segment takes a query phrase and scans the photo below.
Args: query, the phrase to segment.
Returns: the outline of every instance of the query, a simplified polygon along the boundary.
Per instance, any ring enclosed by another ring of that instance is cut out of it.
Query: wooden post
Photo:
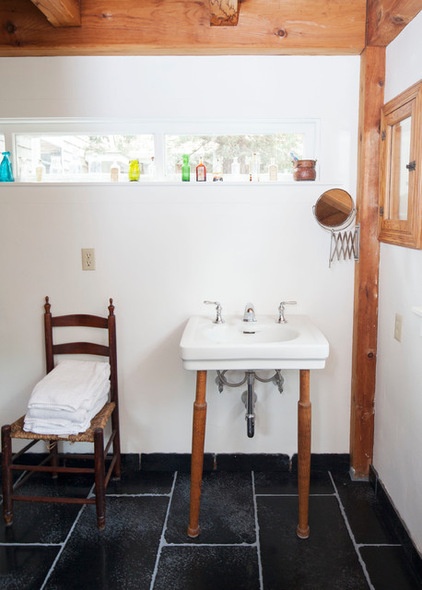
[[[355,267],[354,313],[352,371],[351,418],[350,439],[351,469],[353,476],[357,479],[367,478],[372,460],[374,429],[374,408],[378,310],[378,278],[379,256],[378,227],[379,160],[380,142],[379,132],[381,109],[384,99],[385,55],[385,47],[367,47],[362,54],[361,61],[359,143],[357,206],[357,222],[360,226],[360,258]]]
[[[239,13],[238,0],[210,0],[210,10],[211,14],[210,21],[210,26],[234,26],[238,24]]]
[[[194,405],[192,443],[191,472],[190,501],[190,516],[188,530],[187,532],[189,537],[197,537],[200,533],[199,518],[201,490],[203,470],[204,445],[205,437],[206,411],[207,406],[206,401],[206,387],[207,371],[197,371],[196,394]]]
[[[298,404],[298,509],[298,517],[297,536],[302,539],[307,539],[310,534],[309,521],[308,523],[309,513],[310,466],[311,456],[311,412],[310,389],[310,370],[300,370],[300,396]]]
[[[44,15],[51,24],[55,27],[77,27],[81,26],[81,14],[79,0],[43,0],[42,2],[38,0],[30,0]]]

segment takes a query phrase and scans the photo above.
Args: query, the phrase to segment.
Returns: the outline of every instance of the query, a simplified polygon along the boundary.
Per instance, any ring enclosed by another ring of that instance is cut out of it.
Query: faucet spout
[[[254,322],[256,321],[255,314],[254,305],[251,303],[247,303],[245,307],[243,319],[244,322]]]

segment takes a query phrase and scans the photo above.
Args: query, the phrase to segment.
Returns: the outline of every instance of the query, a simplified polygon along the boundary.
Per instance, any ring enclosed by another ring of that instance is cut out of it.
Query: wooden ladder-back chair
[[[121,467],[120,460],[120,448],[116,340],[116,329],[113,301],[110,298],[109,317],[81,314],[55,316],[51,315],[49,298],[45,297],[44,318],[46,361],[47,374],[54,369],[56,355],[94,355],[108,358],[110,365],[110,393],[109,400],[91,421],[90,425],[85,432],[69,435],[27,433],[23,428],[25,415],[10,425],[3,425],[1,433],[2,457],[3,514],[6,525],[11,525],[13,520],[13,501],[70,503],[81,504],[95,504],[98,528],[102,530],[105,526],[105,496],[106,488],[111,477],[120,478]],[[16,490],[35,472],[51,472],[54,477],[58,477],[61,473],[74,474],[78,473],[93,474],[95,495],[86,497],[41,496],[17,494]],[[108,345],[89,342],[77,342],[55,343],[53,336],[57,329],[64,327],[100,328],[108,331]],[[94,455],[73,453],[59,454],[57,446],[60,440],[75,443],[94,443]],[[41,453],[42,461],[35,466],[33,461],[35,454],[31,453],[32,463],[24,458],[24,454],[41,440],[47,443],[48,457]],[[12,439],[31,440],[22,450],[12,453]],[[111,421],[110,435],[105,445],[105,426]],[[13,472],[20,472],[21,476],[14,485]],[[93,467],[87,467],[87,459],[93,460]]]

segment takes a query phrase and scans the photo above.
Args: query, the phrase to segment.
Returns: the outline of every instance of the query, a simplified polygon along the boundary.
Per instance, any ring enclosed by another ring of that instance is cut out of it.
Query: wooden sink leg
[[[310,390],[310,370],[300,370],[300,396],[298,404],[298,494],[299,498],[298,503],[298,515],[297,536],[302,539],[306,539],[310,536],[309,520],[309,499],[310,477],[311,449],[311,413]]]
[[[192,445],[191,466],[190,508],[190,515],[189,524],[187,532],[188,536],[194,538],[200,534],[199,518],[201,490],[203,471],[204,445],[205,437],[206,413],[206,387],[207,371],[197,371],[196,390],[196,396],[194,404],[193,419]]]

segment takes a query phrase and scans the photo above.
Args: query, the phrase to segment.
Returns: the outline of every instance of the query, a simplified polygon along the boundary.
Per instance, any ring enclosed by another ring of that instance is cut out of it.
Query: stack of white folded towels
[[[89,426],[91,420],[107,401],[110,388],[110,366],[108,362],[85,361],[75,360],[62,360],[57,366],[40,381],[36,385],[33,390],[28,405],[28,410],[24,422],[24,430],[40,434],[56,434],[60,435],[77,434],[86,430]]]

